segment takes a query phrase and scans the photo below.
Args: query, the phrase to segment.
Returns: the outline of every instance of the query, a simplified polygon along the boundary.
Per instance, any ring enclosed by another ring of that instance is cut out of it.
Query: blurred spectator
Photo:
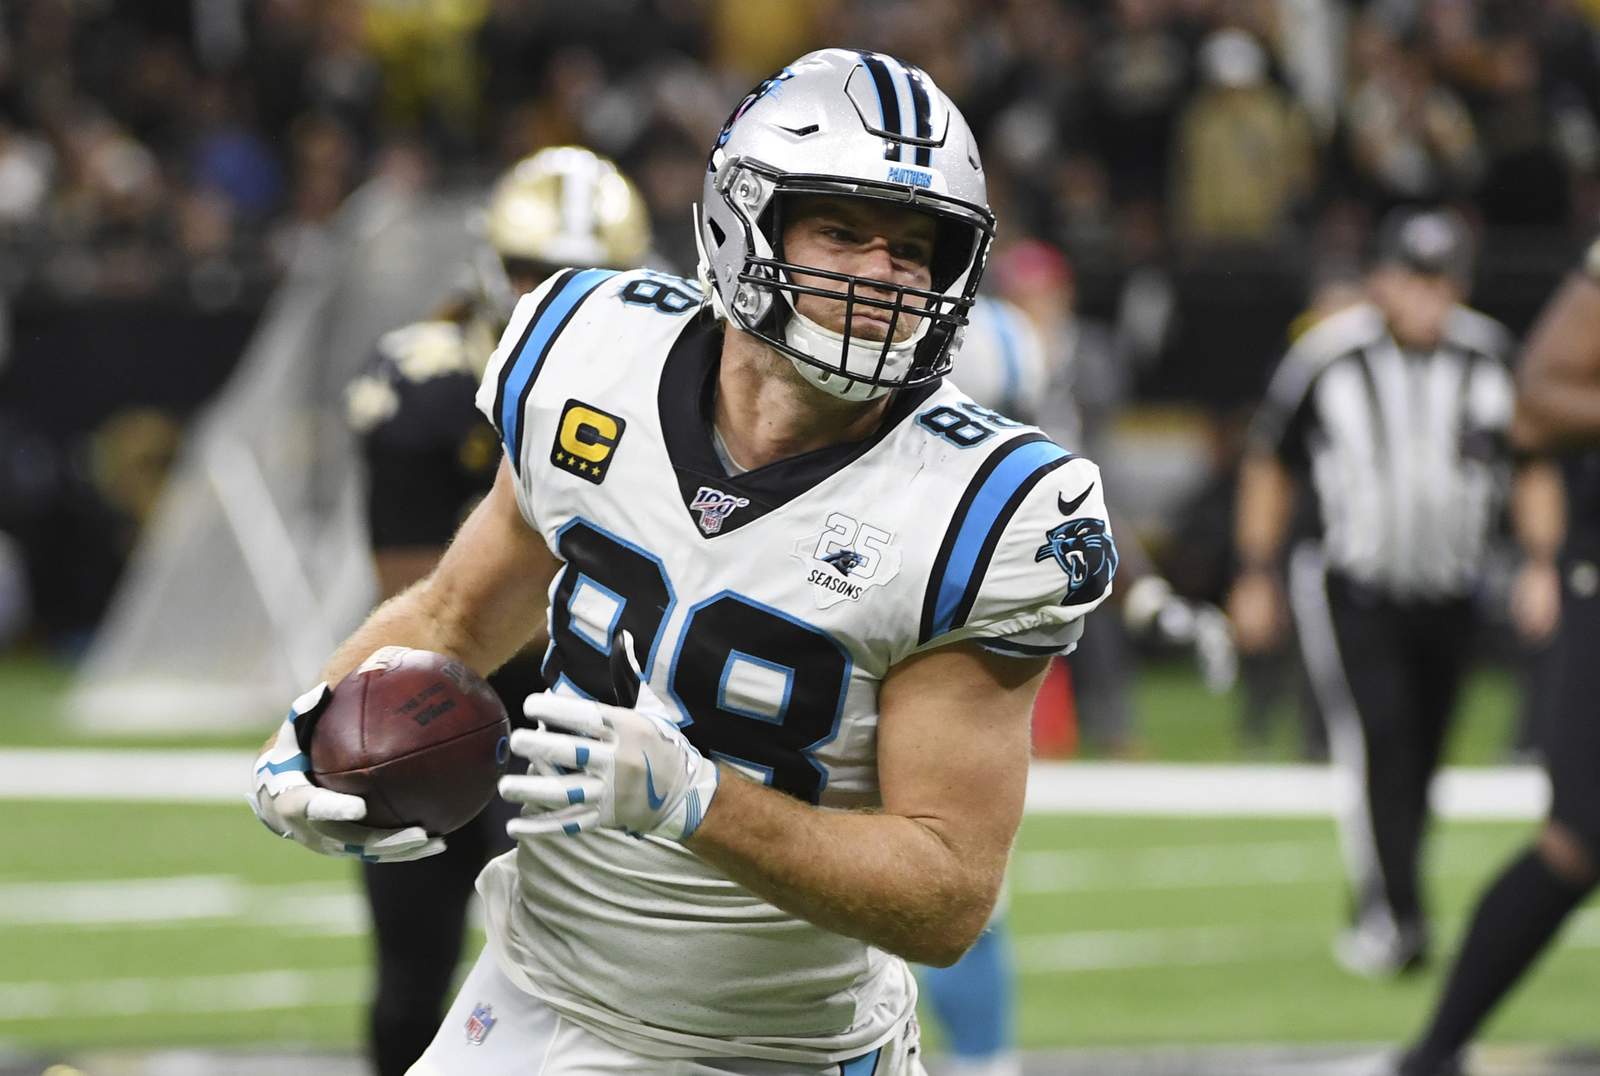
[[[193,105],[193,133],[189,155],[190,181],[195,187],[210,191],[227,200],[230,210],[252,221],[262,221],[277,209],[282,197],[282,176],[277,157],[267,142],[240,116],[243,106],[235,100],[235,89],[220,79],[206,79],[196,87]]]
[[[1483,160],[1477,131],[1462,98],[1436,78],[1430,58],[1411,42],[1398,38],[1375,17],[1358,21],[1352,48],[1354,74],[1347,115],[1348,155],[1359,195],[1379,213],[1398,203],[1442,201],[1470,193],[1482,174]]]
[[[425,133],[434,144],[460,153],[471,150],[482,107],[478,64],[474,49],[478,31],[489,15],[489,0],[438,0],[424,5],[402,0],[369,0],[365,13],[366,39],[383,72],[383,119],[388,127]]]
[[[360,0],[327,0],[315,7],[317,14],[310,42],[310,55],[304,66],[304,102],[306,107],[336,119],[363,143],[369,145],[375,136],[383,90],[383,70],[377,57],[367,46],[363,9]]]
[[[1255,39],[1243,30],[1229,29],[1213,33],[1200,48],[1199,64],[1204,86],[1185,109],[1179,125],[1172,207],[1181,238],[1193,244],[1269,244],[1285,237],[1293,216],[1312,188],[1314,159],[1309,124],[1304,114],[1283,91],[1268,81],[1267,56]]]
[[[1167,188],[1168,152],[1173,143],[1173,132],[1191,82],[1191,54],[1174,20],[1166,17],[1166,5],[1157,0],[1117,0],[1108,26],[1093,52],[1093,137],[1112,179],[1112,188],[1120,201],[1156,201]]]
[[[819,28],[837,5],[833,0],[803,4],[782,0],[713,0],[708,4],[712,59],[717,69],[741,85],[752,85],[816,45]],[[905,15],[908,4],[874,4],[861,7],[893,9],[896,15]],[[839,44],[855,44],[840,37]]]
[[[291,263],[297,251],[307,242],[314,242],[331,219],[354,183],[357,154],[354,139],[339,121],[329,115],[308,115],[297,121],[291,133],[293,152],[291,190],[287,215],[276,223],[269,237],[269,245],[275,264],[281,268]]]
[[[27,226],[42,209],[49,191],[54,163],[54,156],[45,142],[20,130],[4,112],[0,110],[0,234]]]

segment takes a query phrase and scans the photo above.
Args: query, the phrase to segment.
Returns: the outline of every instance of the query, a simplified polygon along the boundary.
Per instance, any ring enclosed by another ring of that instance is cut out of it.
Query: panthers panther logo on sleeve
[[[1119,557],[1102,519],[1079,518],[1067,521],[1046,532],[1046,541],[1035,553],[1035,562],[1054,559],[1068,579],[1068,588],[1064,604],[1074,605],[1092,601],[1104,592],[1116,570]]]

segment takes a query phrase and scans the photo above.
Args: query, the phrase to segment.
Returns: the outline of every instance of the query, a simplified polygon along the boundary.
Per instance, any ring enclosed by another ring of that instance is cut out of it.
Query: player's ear
[[[639,661],[634,653],[633,638],[630,632],[619,627],[612,636],[609,668],[615,705],[631,709],[637,704],[642,678]]]

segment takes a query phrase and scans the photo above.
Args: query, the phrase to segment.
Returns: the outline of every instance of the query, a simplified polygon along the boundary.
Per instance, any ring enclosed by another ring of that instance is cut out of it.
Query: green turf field
[[[0,1042],[45,1051],[96,1046],[263,1042],[354,1045],[369,949],[348,865],[313,857],[262,834],[246,808],[9,803],[0,849]],[[1401,1037],[1419,1021],[1437,972],[1392,986],[1351,980],[1330,963],[1325,945],[1341,911],[1336,855],[1330,826],[1314,821],[1034,817],[1025,824],[1012,877],[1011,904],[1024,1043],[1034,1047],[1112,1044],[1381,1041]],[[1600,980],[1600,919],[1591,913],[1495,1022],[1491,1038],[1577,1042],[1593,1034],[1593,984]],[[1524,835],[1521,825],[1452,824],[1442,832],[1433,861],[1436,901],[1449,934],[1477,885]]]
[[[350,865],[317,857],[265,835],[244,805],[175,806],[0,801],[0,1044],[45,1054],[98,1046],[270,1043],[355,1047],[370,954]],[[1221,1042],[1387,1042],[1413,1030],[1436,988],[1439,966],[1404,983],[1376,985],[1348,978],[1328,959],[1327,940],[1340,921],[1342,897],[1332,824],[1306,820],[1031,816],[1023,827],[1009,890],[1025,1044],[1030,1047]],[[1592,907],[1570,927],[1566,940],[1491,1025],[1489,1039],[1594,1042],[1594,984],[1600,983],[1600,909]],[[1138,696],[1151,756],[1175,760],[1230,757],[1233,724],[1229,703],[1203,694],[1180,667],[1169,667],[1143,679]],[[1475,891],[1529,832],[1526,824],[1452,824],[1442,827],[1429,866],[1444,948],[1451,947]],[[64,678],[45,664],[0,666],[0,747],[81,741],[49,718]],[[1502,753],[1510,698],[1503,679],[1476,683],[1454,757],[1495,761]]]

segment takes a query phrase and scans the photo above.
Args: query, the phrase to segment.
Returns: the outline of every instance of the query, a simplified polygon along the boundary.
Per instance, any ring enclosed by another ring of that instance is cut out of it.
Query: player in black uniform
[[[1442,996],[1424,1034],[1398,1063],[1399,1076],[1450,1076],[1461,1071],[1461,1052],[1490,1012],[1507,995],[1556,934],[1564,921],[1600,884],[1600,722],[1594,704],[1600,696],[1600,663],[1593,659],[1600,636],[1600,244],[1591,247],[1582,272],[1572,276],[1548,308],[1528,345],[1519,375],[1513,441],[1524,453],[1562,455],[1568,505],[1566,533],[1558,561],[1561,583],[1561,625],[1557,634],[1555,704],[1541,739],[1553,793],[1549,816],[1534,842],[1517,856],[1483,892]]]
[[[361,438],[369,479],[368,520],[381,594],[387,599],[429,573],[463,518],[492,485],[500,457],[498,436],[477,410],[473,400],[482,372],[518,298],[566,263],[634,268],[644,261],[651,237],[646,211],[636,190],[611,162],[583,148],[547,148],[515,166],[495,185],[483,219],[484,244],[473,270],[477,285],[429,318],[383,335],[370,367],[348,388],[348,419]],[[414,862],[363,865],[363,877],[376,931],[378,979],[370,1013],[370,1048],[378,1076],[402,1075],[426,1047],[439,1024],[462,944],[467,905],[481,865],[513,844],[504,829],[519,807],[497,797],[479,818],[451,836],[444,853]],[[489,678],[514,721],[521,721],[523,698],[540,689],[536,644]]]

